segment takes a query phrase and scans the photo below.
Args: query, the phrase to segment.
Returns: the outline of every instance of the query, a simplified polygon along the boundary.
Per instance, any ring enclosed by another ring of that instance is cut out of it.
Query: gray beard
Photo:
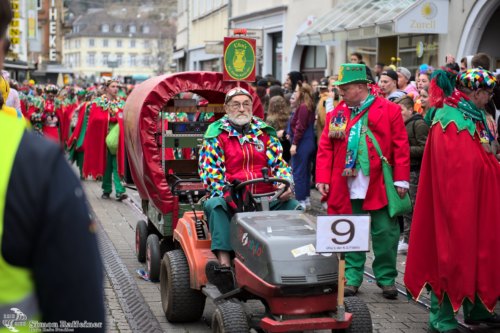
[[[247,118],[239,117],[233,117],[228,115],[228,117],[229,121],[237,125],[242,126],[247,124],[251,122],[251,117]]]

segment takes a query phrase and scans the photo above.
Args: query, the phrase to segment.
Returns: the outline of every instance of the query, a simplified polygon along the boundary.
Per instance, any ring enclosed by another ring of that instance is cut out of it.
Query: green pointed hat
[[[367,79],[366,70],[366,65],[362,64],[354,64],[348,63],[350,64],[341,64],[340,69],[338,76],[338,80],[333,85],[341,85],[353,83],[367,83],[372,82]]]

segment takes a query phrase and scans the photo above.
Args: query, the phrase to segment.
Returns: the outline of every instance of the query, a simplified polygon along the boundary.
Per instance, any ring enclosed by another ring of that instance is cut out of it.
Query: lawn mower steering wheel
[[[234,191],[237,192],[245,188],[246,186],[259,183],[280,183],[285,185],[284,187],[280,188],[273,192],[266,193],[254,194],[249,191],[248,193],[252,201],[257,204],[260,205],[263,210],[267,210],[264,203],[265,202],[269,203],[277,199],[290,188],[290,183],[288,180],[279,178],[269,178],[268,173],[268,168],[263,167],[262,170],[263,177],[249,180],[242,182],[235,186]]]

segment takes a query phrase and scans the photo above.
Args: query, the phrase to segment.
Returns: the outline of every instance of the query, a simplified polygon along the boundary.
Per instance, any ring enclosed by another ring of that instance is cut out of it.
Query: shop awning
[[[341,2],[324,15],[313,22],[305,31],[298,35],[298,43],[302,45],[326,45],[333,44],[338,40],[349,40],[364,39],[410,33],[446,33],[448,25],[448,10],[449,2],[445,0],[350,0]]]

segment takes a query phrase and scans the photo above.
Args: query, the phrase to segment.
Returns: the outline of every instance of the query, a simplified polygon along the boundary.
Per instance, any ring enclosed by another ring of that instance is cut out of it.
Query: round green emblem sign
[[[241,80],[245,79],[252,74],[255,66],[255,54],[252,46],[247,40],[241,39],[236,39],[229,43],[225,51],[224,58],[224,65],[228,74],[234,79]]]

